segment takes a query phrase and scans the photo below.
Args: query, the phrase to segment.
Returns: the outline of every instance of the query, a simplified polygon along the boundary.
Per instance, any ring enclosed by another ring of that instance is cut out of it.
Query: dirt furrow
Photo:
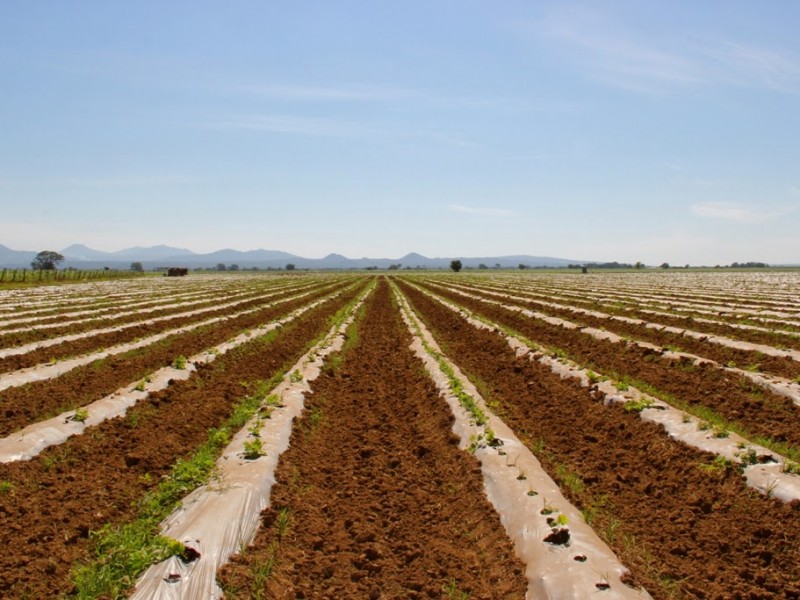
[[[448,355],[473,380],[520,437],[526,440],[571,501],[582,508],[583,514],[652,595],[658,598],[800,598],[800,551],[795,534],[800,526],[800,506],[765,498],[744,485],[738,469],[668,438],[660,427],[645,422],[616,406],[606,406],[588,390],[569,380],[563,380],[543,365],[515,355],[498,333],[476,329],[458,315],[405,284],[402,288]]]
[[[329,318],[364,288],[360,285],[308,312],[278,331],[277,337],[257,339],[226,354],[210,365],[200,367],[195,377],[175,384],[130,409],[127,416],[102,423],[91,434],[72,438],[60,446],[47,449],[35,459],[27,462],[0,465],[0,481],[6,482],[4,494],[0,495],[0,528],[3,532],[4,551],[0,556],[0,596],[12,598],[55,598],[70,590],[69,573],[73,563],[87,559],[93,544],[88,533],[107,524],[120,523],[132,518],[138,510],[137,501],[169,471],[177,459],[191,455],[194,448],[206,440],[209,428],[217,426],[228,417],[234,403],[258,381],[267,380],[296,362],[316,335],[330,328]]]
[[[134,381],[143,379],[153,371],[171,363],[179,356],[189,356],[227,340],[244,330],[269,322],[319,298],[332,291],[328,288],[323,290],[252,313],[226,320],[185,333],[169,337],[158,343],[126,353],[108,357],[55,378],[4,390],[0,395],[0,436],[5,436],[31,423],[51,417],[101,398]],[[345,282],[334,288],[345,287]]]
[[[481,285],[479,289],[484,289],[502,293],[514,293],[529,297],[531,303],[546,302],[561,302],[586,310],[598,310],[606,312],[613,318],[620,317],[637,319],[662,326],[675,327],[694,330],[707,335],[718,335],[751,343],[800,350],[800,337],[765,327],[741,325],[736,323],[716,321],[698,316],[673,314],[633,306],[625,307],[614,305],[609,298],[602,302],[597,300],[591,301],[584,297],[570,295],[554,291],[544,294],[540,291],[528,287],[520,288]]]
[[[599,311],[561,306],[552,301],[544,302],[524,299],[512,291],[498,292],[472,286],[456,286],[460,289],[496,299],[500,298],[503,303],[539,311],[551,316],[556,316],[573,322],[582,327],[593,327],[610,331],[620,336],[648,342],[663,347],[690,353],[713,360],[724,365],[746,367],[750,370],[777,375],[792,380],[800,375],[800,359],[790,356],[778,356],[767,354],[778,350],[772,346],[762,348],[763,352],[731,347],[729,340],[707,341],[683,332],[672,332],[653,327],[646,323],[636,324],[612,318],[607,314],[591,314]]]
[[[169,317],[157,318],[112,331],[105,331],[94,334],[90,331],[85,337],[67,340],[62,343],[33,349],[23,354],[14,354],[0,358],[0,374],[34,366],[45,362],[61,360],[157,334],[168,329],[176,329],[189,324],[256,308],[260,305],[274,302],[298,293],[298,288],[272,294],[268,293],[240,301],[230,302],[218,302],[216,307],[212,306],[201,309],[196,309]]]
[[[629,379],[631,383],[646,391],[654,390],[654,394],[670,402],[673,398],[691,407],[706,407],[716,412],[729,422],[738,423],[752,435],[796,447],[800,446],[800,411],[791,400],[764,389],[743,377],[705,363],[697,364],[690,360],[671,360],[660,352],[640,347],[635,344],[616,343],[591,337],[575,329],[569,329],[541,321],[501,307],[437,288],[441,295],[493,321],[516,330],[529,339],[546,346],[564,351],[578,363],[616,379]]]
[[[253,597],[258,593],[274,598],[436,598],[465,593],[474,598],[524,598],[526,584],[520,563],[514,558],[512,546],[484,494],[478,461],[458,449],[457,440],[451,432],[453,416],[409,348],[410,336],[391,301],[386,283],[382,281],[368,304],[366,314],[339,367],[330,367],[312,385],[313,394],[306,400],[305,417],[292,436],[290,448],[281,456],[270,508],[263,514],[263,527],[254,544],[220,575],[228,598]],[[271,575],[264,583],[259,582],[258,566],[275,559]]]
[[[238,301],[243,301],[283,291],[285,286],[265,286],[258,288],[232,294],[230,290],[219,290],[215,295],[204,293],[202,297],[181,295],[163,297],[157,302],[145,302],[125,310],[106,308],[90,312],[84,318],[70,319],[62,315],[55,316],[52,323],[48,323],[44,320],[19,328],[0,332],[0,348],[16,347],[46,340],[50,341],[64,336],[90,332],[94,329],[117,327],[151,320],[168,318],[172,315],[199,311]]]

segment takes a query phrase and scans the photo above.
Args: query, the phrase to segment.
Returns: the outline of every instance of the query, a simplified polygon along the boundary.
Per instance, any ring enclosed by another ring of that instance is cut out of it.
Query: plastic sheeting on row
[[[197,552],[197,558],[189,563],[174,557],[153,566],[141,576],[131,597],[138,600],[213,599],[222,597],[216,582],[216,572],[234,554],[253,539],[258,528],[261,511],[269,505],[270,492],[275,482],[274,474],[280,454],[288,447],[293,421],[303,411],[304,395],[310,390],[309,383],[317,377],[327,355],[340,349],[344,342],[344,332],[353,319],[357,309],[370,292],[371,288],[356,301],[345,323],[331,329],[327,336],[304,355],[289,372],[283,381],[269,395],[279,395],[281,402],[262,423],[259,432],[265,454],[254,460],[244,458],[244,445],[251,435],[250,430],[260,417],[254,417],[236,434],[216,463],[217,475],[213,481],[197,489],[186,497],[179,508],[162,523],[162,534],[178,540]],[[297,370],[302,376],[301,381],[295,374]]]
[[[683,352],[664,352],[662,347],[643,341],[633,340],[629,342],[635,344],[639,347],[653,350],[676,359],[690,359],[696,364],[706,363],[716,368],[744,376],[760,386],[784,397],[791,399],[796,405],[800,406],[800,385],[785,378],[772,375],[766,375],[720,364],[715,361],[692,354]],[[502,307],[509,310],[555,325],[569,329],[580,329],[581,333],[589,335],[596,339],[609,341],[613,343],[621,343],[626,342],[625,338],[611,332],[591,327],[582,327],[570,321],[522,308],[518,306],[508,305],[496,300],[491,300],[459,290],[453,290],[458,294]],[[798,360],[795,356],[798,352],[794,351],[793,355],[782,354]]]
[[[502,333],[508,344],[521,356],[527,355],[530,359],[539,361],[561,377],[578,379],[583,386],[595,385],[605,396],[607,403],[618,402],[646,401],[653,405],[640,411],[640,416],[643,420],[660,424],[671,438],[701,450],[713,453],[736,462],[742,462],[742,456],[752,450],[757,456],[758,463],[745,466],[744,473],[747,484],[762,493],[788,503],[793,500],[800,500],[800,476],[784,472],[786,458],[766,448],[751,442],[732,432],[723,438],[715,437],[712,432],[700,429],[698,420],[684,412],[629,385],[626,391],[617,390],[612,381],[591,381],[588,371],[564,359],[556,359],[543,352],[532,349],[520,340],[506,333]],[[460,315],[476,328],[493,329],[489,325],[471,316],[468,311],[438,296],[427,294]]]
[[[106,420],[124,415],[128,409],[152,393],[166,389],[174,381],[187,380],[196,369],[196,365],[211,363],[217,356],[243,344],[255,337],[263,335],[295,319],[296,317],[338,294],[336,293],[294,311],[284,318],[241,334],[210,349],[205,350],[189,358],[185,368],[165,367],[158,370],[142,382],[134,383],[84,407],[89,416],[82,422],[74,420],[75,410],[67,411],[53,418],[30,425],[0,440],[0,463],[5,463],[31,459],[49,446],[61,444],[74,435],[82,434],[85,429],[98,425]]]
[[[502,443],[503,454],[491,447],[476,449],[475,456],[480,460],[487,496],[497,511],[518,555],[525,564],[528,587],[526,599],[555,600],[591,597],[602,590],[603,598],[640,600],[651,596],[645,591],[630,588],[621,582],[621,577],[628,572],[609,548],[583,520],[579,511],[562,494],[558,487],[541,466],[538,460],[505,423],[490,411],[476,389],[449,360],[448,365],[462,384],[465,391],[472,396],[488,417],[488,425]],[[403,313],[403,317],[414,337],[411,348],[422,361],[456,418],[452,431],[461,438],[460,446],[465,449],[481,431],[451,391],[449,382],[436,359],[425,350],[423,341],[441,355],[441,351],[435,341],[410,309],[404,297],[395,288]],[[566,518],[553,527],[552,523],[562,515]],[[525,480],[518,479],[521,473],[525,474]],[[528,494],[535,489],[536,495]]]
[[[263,310],[264,305],[242,311],[233,315],[215,317],[158,333],[133,342],[116,345],[103,350],[64,360],[51,364],[44,364],[26,368],[0,375],[0,391],[38,381],[55,378],[74,369],[104,358],[148,346],[168,337],[190,331],[208,325],[227,320],[236,316],[240,316]],[[284,303],[307,295],[311,292],[306,292],[271,304]]]

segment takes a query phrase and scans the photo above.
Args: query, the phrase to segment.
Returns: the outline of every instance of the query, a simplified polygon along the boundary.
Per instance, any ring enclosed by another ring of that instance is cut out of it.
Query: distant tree
[[[461,270],[462,266],[462,262],[459,260],[452,260],[450,264],[450,269],[455,272],[459,272]]]
[[[644,268],[644,264],[640,261],[638,261],[634,264],[634,268],[637,269],[642,269]]]
[[[520,263],[518,266],[518,267],[520,270],[524,270],[524,269],[528,268],[526,264]]]
[[[229,271],[238,271],[240,267],[239,266],[238,264],[231,264],[228,268]]]
[[[56,270],[58,264],[64,261],[65,257],[60,253],[53,251],[41,251],[36,256],[31,263],[31,267],[35,270]]]
[[[291,271],[295,270],[295,264],[291,263],[288,263],[286,266],[286,270],[289,271]]]
[[[215,268],[218,271],[226,271],[226,267],[224,263],[218,263]]]
[[[134,272],[142,272],[144,271],[143,264],[140,262],[132,262],[130,266],[130,270]]]
[[[481,263],[478,265],[478,269],[488,269],[487,265],[483,264],[485,263]]]
[[[669,263],[665,262],[660,265],[660,268],[665,269],[669,269],[670,267]]]
[[[499,263],[495,263],[494,268],[499,269],[501,268],[501,264]]]
[[[403,263],[396,263],[398,264],[393,264],[389,265],[388,270],[398,270],[401,268],[402,264]]]

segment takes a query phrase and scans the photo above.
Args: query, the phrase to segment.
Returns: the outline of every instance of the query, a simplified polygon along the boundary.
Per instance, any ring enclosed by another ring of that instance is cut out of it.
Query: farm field
[[[456,272],[194,275],[184,278],[146,278],[0,291],[0,520],[5,550],[0,557],[0,598],[84,597],[375,598],[800,598],[800,272],[559,274]]]

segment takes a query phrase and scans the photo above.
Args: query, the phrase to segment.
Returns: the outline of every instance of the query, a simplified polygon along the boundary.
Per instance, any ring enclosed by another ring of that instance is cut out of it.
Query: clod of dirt
[[[568,528],[560,528],[554,530],[544,538],[544,542],[549,543],[555,545],[564,545],[568,544],[571,537]]]
[[[585,555],[576,555],[574,558],[575,561],[583,563],[584,562],[586,562],[587,558]]]

